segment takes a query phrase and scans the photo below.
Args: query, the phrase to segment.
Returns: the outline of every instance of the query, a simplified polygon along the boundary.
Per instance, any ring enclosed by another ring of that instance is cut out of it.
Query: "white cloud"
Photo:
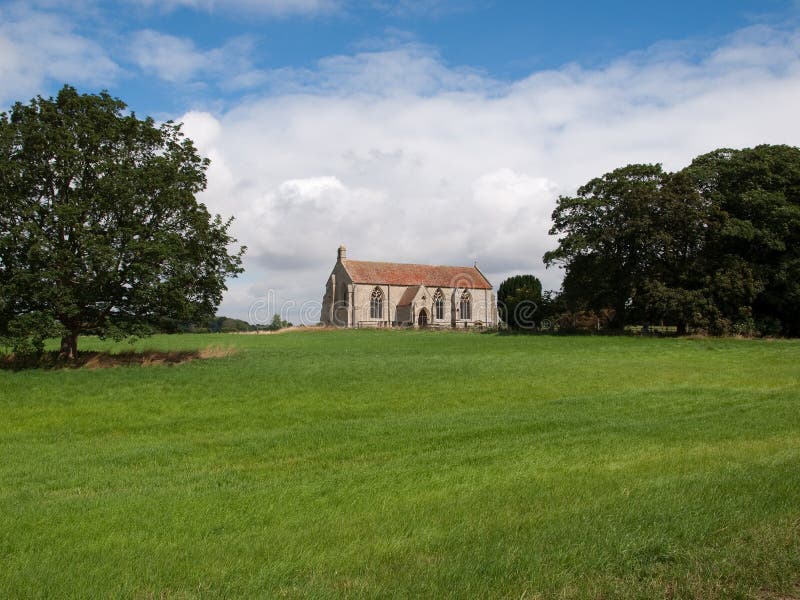
[[[376,94],[384,96],[398,94],[430,95],[445,92],[485,91],[501,87],[499,83],[490,80],[478,70],[467,68],[451,68],[444,65],[436,52],[428,46],[417,44],[407,44],[402,47],[375,52],[364,52],[349,56],[341,55],[328,57],[319,61],[317,70],[311,71],[279,71],[275,86],[284,91],[303,91],[345,94]]]
[[[297,85],[297,73],[288,73],[284,91],[249,100],[219,116],[195,113],[185,116],[186,131],[213,160],[203,200],[216,212],[237,216],[233,232],[250,247],[245,278],[233,282],[220,311],[247,317],[247,306],[270,289],[277,290],[277,298],[319,301],[339,243],[347,243],[352,258],[460,264],[470,264],[475,257],[496,286],[508,274],[527,272],[542,277],[546,289],[559,286],[560,272],[544,269],[540,256],[556,242],[547,235],[557,194],[569,193],[592,177],[631,162],[663,162],[668,170],[683,167],[696,155],[723,146],[740,147],[764,143],[800,144],[800,122],[795,118],[800,89],[799,34],[761,29],[743,30],[697,62],[681,51],[659,49],[625,57],[597,71],[572,66],[536,74],[504,87],[472,71],[447,68],[435,54],[417,46],[324,60]]]
[[[122,71],[99,44],[76,33],[68,21],[54,15],[37,12],[19,4],[12,4],[0,8],[0,106],[5,106],[15,100],[26,101],[41,90],[48,82],[94,85],[109,85]]]
[[[220,122],[209,113],[193,111],[184,115],[181,119],[185,129],[192,131],[192,140],[196,146],[203,152],[207,153],[213,150],[214,145],[220,137],[222,130]]]
[[[254,14],[261,14],[271,16],[328,14],[339,10],[342,3],[338,0],[127,0],[129,2],[141,5],[149,8],[153,7],[161,10],[170,11],[180,8],[187,8],[206,11],[211,13],[230,12],[239,13],[243,11]]]
[[[208,189],[201,198],[215,212],[235,216],[234,232],[249,248],[246,275],[232,282],[220,312],[247,318],[247,307],[271,288],[279,299],[319,301],[339,243],[346,243],[353,258],[464,264],[476,259],[495,284],[512,273],[531,272],[542,278],[547,289],[559,286],[560,272],[543,268],[540,256],[556,242],[548,237],[549,217],[558,194],[571,192],[592,177],[631,162],[663,162],[668,169],[679,169],[696,155],[721,146],[743,147],[760,143],[800,144],[800,122],[795,118],[800,90],[800,33],[759,26],[739,31],[717,47],[704,50],[688,44],[661,44],[593,70],[574,65],[536,73],[515,82],[499,82],[474,69],[448,66],[434,49],[400,39],[389,49],[324,58],[314,69],[262,71],[253,64],[253,40],[238,37],[217,48],[200,48],[190,40],[145,29],[131,38],[128,58],[143,70],[174,84],[250,90],[266,84],[268,92],[241,100],[224,113],[189,112],[182,117],[186,132],[211,161]],[[104,46],[81,35],[71,19],[42,13],[18,3],[0,7],[0,103],[22,100],[62,82],[106,88],[123,74]],[[340,8],[335,1],[282,2],[166,0],[167,9],[186,4],[202,10],[261,10],[264,14],[313,13]]]
[[[226,12],[237,14],[244,12],[252,15],[279,16],[310,16],[336,14],[344,14],[353,9],[371,9],[397,17],[410,18],[425,16],[433,18],[448,14],[471,11],[477,7],[477,3],[471,0],[125,0],[129,3],[169,12],[181,8],[185,8],[219,14]]]
[[[189,80],[208,67],[211,61],[208,53],[199,52],[191,40],[163,34],[150,30],[139,31],[134,37],[131,46],[131,58],[140,67],[148,71],[154,72],[160,78],[173,82]]]
[[[466,12],[476,9],[478,3],[471,0],[372,0],[371,4],[374,8],[398,17],[414,17],[425,16],[438,17],[447,14]]]
[[[186,83],[198,80],[211,81],[219,81],[224,88],[240,89],[256,85],[264,79],[264,75],[253,67],[250,57],[253,45],[251,40],[245,37],[235,38],[220,47],[207,50],[199,50],[191,39],[178,37],[151,30],[144,30],[134,33],[130,46],[130,58],[141,69],[171,83]]]

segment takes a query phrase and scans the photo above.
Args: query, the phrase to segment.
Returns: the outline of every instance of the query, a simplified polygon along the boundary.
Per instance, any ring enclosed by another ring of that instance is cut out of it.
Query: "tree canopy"
[[[200,157],[191,141],[183,136],[180,125],[170,122],[158,125],[150,118],[141,119],[126,111],[126,104],[106,93],[83,95],[67,85],[53,98],[36,97],[29,104],[15,103],[9,113],[0,113],[0,335],[12,341],[17,348],[41,349],[44,337],[61,336],[64,355],[75,356],[79,334],[88,333],[115,337],[146,334],[150,325],[167,318],[193,322],[213,315],[225,289],[225,279],[241,272],[242,248],[229,253],[229,247],[236,242],[228,233],[231,221],[210,214],[195,196],[205,188],[208,160]]]
[[[562,289],[563,300],[575,310],[613,308],[615,326],[660,321],[677,325],[679,333],[691,327],[718,333],[757,331],[800,336],[800,148],[764,145],[744,150],[720,149],[696,158],[687,168],[675,173],[664,172],[660,165],[627,165],[581,186],[575,197],[561,196],[554,211],[551,234],[560,235],[558,247],[544,255],[546,265],[561,264],[566,271]]]
[[[567,268],[563,287],[567,296],[592,308],[612,307],[617,315],[613,322],[620,326],[626,321],[626,315],[652,261],[653,227],[651,206],[653,198],[657,197],[667,177],[659,165],[630,165],[592,180],[580,188],[575,197],[562,196],[553,214],[552,234],[563,234],[558,248],[545,254],[546,265],[561,261]]]
[[[532,329],[538,326],[542,317],[540,307],[542,300],[542,285],[538,278],[532,275],[516,275],[504,280],[498,288],[498,306],[500,317],[510,329],[519,330]]]

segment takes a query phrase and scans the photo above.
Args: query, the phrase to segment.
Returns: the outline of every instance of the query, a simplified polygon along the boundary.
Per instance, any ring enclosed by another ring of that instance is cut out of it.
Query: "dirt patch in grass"
[[[763,590],[762,592],[758,597],[759,600],[796,600],[800,599],[800,581],[794,584],[794,589],[788,593],[784,594],[776,594],[767,590]]]
[[[209,347],[197,350],[177,351],[169,351],[147,350],[139,352],[133,351],[117,353],[95,352],[79,352],[76,360],[66,360],[59,357],[58,352],[50,352],[38,357],[17,356],[13,354],[0,356],[0,369],[7,370],[16,370],[40,368],[45,369],[74,369],[78,368],[93,369],[139,366],[158,366],[163,365],[172,366],[192,361],[226,357],[235,353],[234,348],[217,346]]]

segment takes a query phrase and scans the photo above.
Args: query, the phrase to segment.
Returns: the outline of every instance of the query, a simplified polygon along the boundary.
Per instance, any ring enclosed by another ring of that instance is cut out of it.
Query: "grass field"
[[[132,597],[151,598],[316,596],[591,597],[800,598],[800,343],[791,341],[698,340],[589,337],[527,337],[423,332],[335,331],[253,336],[219,335],[159,336],[138,342],[138,349],[187,350],[212,346],[234,347],[231,356],[166,366],[0,372],[0,597]],[[82,339],[82,349],[128,349],[127,345]]]

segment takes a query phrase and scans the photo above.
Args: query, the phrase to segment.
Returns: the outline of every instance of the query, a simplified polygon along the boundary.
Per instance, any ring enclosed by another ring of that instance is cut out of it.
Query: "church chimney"
[[[346,247],[342,244],[338,249],[338,261],[342,262],[341,261],[346,259]]]

